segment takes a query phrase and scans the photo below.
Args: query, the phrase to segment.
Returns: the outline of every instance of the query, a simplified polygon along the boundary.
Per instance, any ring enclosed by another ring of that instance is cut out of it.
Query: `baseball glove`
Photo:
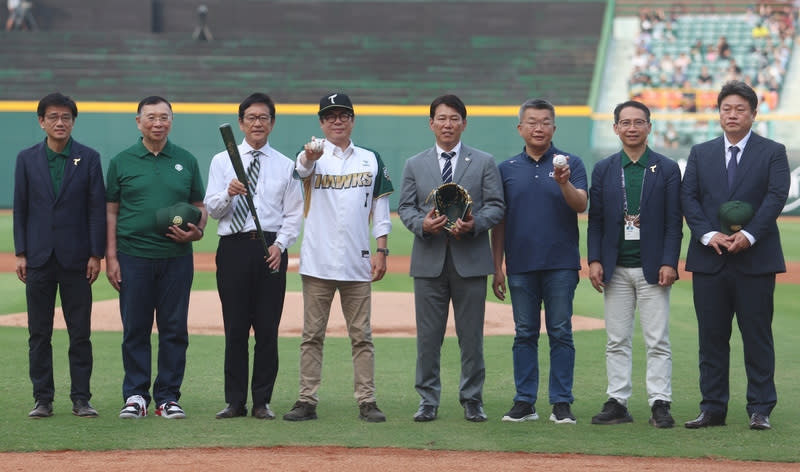
[[[426,204],[432,197],[435,207],[435,213],[437,217],[443,215],[447,216],[447,221],[444,228],[451,233],[455,227],[456,222],[459,218],[464,219],[470,214],[472,202],[470,195],[465,188],[455,183],[445,183],[432,191],[426,199]]]

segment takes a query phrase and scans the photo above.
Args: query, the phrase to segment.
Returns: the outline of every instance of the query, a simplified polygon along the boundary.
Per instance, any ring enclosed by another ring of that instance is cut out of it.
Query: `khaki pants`
[[[319,401],[317,393],[321,382],[323,347],[332,301],[336,290],[339,290],[342,308],[351,343],[354,374],[354,395],[358,403],[375,402],[374,363],[374,346],[372,340],[370,321],[371,309],[371,282],[354,282],[329,280],[303,275],[304,324],[301,344],[300,365],[300,385],[299,400],[316,405]]]

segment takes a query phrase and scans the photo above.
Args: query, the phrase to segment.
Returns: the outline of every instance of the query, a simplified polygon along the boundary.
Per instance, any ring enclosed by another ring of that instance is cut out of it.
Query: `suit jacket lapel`
[[[456,183],[459,183],[464,175],[472,160],[472,154],[471,149],[466,146],[462,144],[460,156],[457,156],[458,161],[453,181]]]
[[[430,175],[435,183],[432,188],[435,188],[442,184],[441,177],[441,169],[439,165],[438,156],[436,152],[436,148],[435,146],[429,150],[428,157],[425,161],[424,164],[425,167],[423,175]]]
[[[731,189],[731,198],[734,191],[741,183],[745,176],[748,174],[758,158],[757,153],[761,148],[759,145],[761,140],[760,136],[752,132],[745,148],[741,153],[734,181],[733,189]]]
[[[651,150],[650,153],[650,157],[648,160],[648,164],[644,171],[640,207],[640,212],[653,189],[660,171],[661,171],[660,167],[661,161],[660,157]]]
[[[33,180],[35,182],[40,182],[47,187],[51,201],[55,201],[55,196],[53,188],[52,179],[49,170],[47,155],[46,141],[43,141],[38,150],[32,163],[35,174]]]
[[[614,214],[621,221],[624,215],[623,200],[623,190],[621,184],[621,174],[622,170],[621,161],[621,153],[617,153],[612,159],[609,168],[609,175],[607,184],[609,187],[609,194],[612,199],[608,202],[609,208],[613,208]]]
[[[69,158],[67,158],[60,188],[59,194],[56,199],[60,198],[60,196],[64,194],[66,188],[77,171],[78,167],[85,163],[81,162],[81,157],[75,149],[75,143],[73,139],[72,147]]]

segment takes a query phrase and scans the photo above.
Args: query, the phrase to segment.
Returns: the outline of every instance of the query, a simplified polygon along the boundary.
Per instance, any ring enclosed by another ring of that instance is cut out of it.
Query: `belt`
[[[255,240],[259,239],[258,232],[256,231],[249,231],[245,232],[240,232],[228,235],[221,236],[221,239],[238,240]],[[271,238],[273,242],[276,237],[276,232],[265,232],[263,233],[268,242]]]

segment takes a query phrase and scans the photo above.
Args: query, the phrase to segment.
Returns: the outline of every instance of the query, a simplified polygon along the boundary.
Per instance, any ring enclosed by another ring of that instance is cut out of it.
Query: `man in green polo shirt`
[[[675,162],[649,149],[647,139],[651,129],[649,108],[638,102],[628,100],[614,109],[614,129],[622,144],[622,150],[598,162],[593,168],[587,238],[590,281],[597,292],[604,292],[604,306],[607,336],[606,357],[608,384],[607,391],[608,399],[601,412],[592,418],[592,424],[615,424],[632,422],[633,418],[626,407],[632,392],[632,341],[636,307],[638,303],[647,360],[646,384],[648,401],[652,414],[648,422],[658,428],[671,428],[675,423],[670,413],[672,360],[669,338],[669,301],[670,287],[677,278],[677,267],[682,235],[682,215],[680,207],[681,173]]]
[[[187,321],[189,296],[193,277],[192,242],[202,238],[207,216],[203,201],[205,191],[196,158],[187,151],[173,144],[168,138],[173,118],[172,107],[166,99],[152,95],[139,102],[136,119],[142,138],[134,145],[118,154],[110,162],[107,177],[107,276],[113,287],[120,292],[120,309],[123,325],[123,363],[125,371],[123,390],[125,405],[119,414],[120,418],[140,418],[146,416],[150,401],[151,359],[151,333],[154,312],[159,334],[158,372],[152,388],[156,415],[168,418],[185,418],[185,413],[178,404],[184,372],[188,339]],[[173,224],[167,233],[158,230],[156,215],[159,209],[171,206],[180,202],[187,202],[201,209],[202,215],[198,224],[188,223],[188,232]]]
[[[90,404],[90,379],[93,364],[92,347],[90,339],[92,298],[91,286],[100,273],[100,262],[106,245],[105,209],[103,177],[99,153],[75,140],[71,134],[78,112],[76,104],[71,98],[59,93],[51,93],[39,102],[37,113],[40,126],[46,134],[46,139],[20,152],[16,163],[13,214],[17,277],[26,285],[29,338],[29,371],[36,403],[29,418],[52,417],[55,392],[51,343],[56,295],[58,289],[69,338],[69,357],[71,384],[70,397],[73,403],[72,414],[82,417],[95,417],[99,414]]]

